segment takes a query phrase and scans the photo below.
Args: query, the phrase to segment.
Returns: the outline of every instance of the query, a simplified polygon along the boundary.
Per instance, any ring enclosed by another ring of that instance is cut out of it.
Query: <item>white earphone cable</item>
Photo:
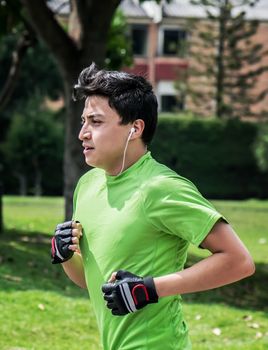
[[[131,129],[131,130],[127,139],[124,151],[123,156],[122,166],[120,171],[117,175],[117,176],[121,175],[122,171],[123,172],[125,164],[126,153],[129,142],[132,135],[135,130],[136,129]]]

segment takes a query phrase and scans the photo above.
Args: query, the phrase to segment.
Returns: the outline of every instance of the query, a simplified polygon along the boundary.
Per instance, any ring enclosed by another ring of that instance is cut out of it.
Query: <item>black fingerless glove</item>
[[[69,245],[71,245],[73,236],[72,235],[72,221],[68,221],[57,225],[55,230],[55,234],[51,241],[51,260],[52,264],[62,263],[68,260],[72,257],[74,253],[73,251],[69,249]]]
[[[127,271],[119,270],[116,275],[116,281],[113,283],[107,283],[102,286],[102,291],[104,294],[104,298],[107,302],[107,307],[111,310],[113,315],[124,315],[135,312],[149,304],[158,302],[158,296],[155,287],[154,282],[152,277],[147,277],[143,278],[131,273]]]

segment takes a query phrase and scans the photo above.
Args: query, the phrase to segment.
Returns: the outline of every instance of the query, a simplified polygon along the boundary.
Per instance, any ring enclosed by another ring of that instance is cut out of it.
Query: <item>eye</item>
[[[85,121],[85,118],[81,118],[81,123],[80,121],[81,125],[84,125]]]
[[[92,124],[97,125],[101,124],[103,122],[100,120],[96,119],[92,119]]]

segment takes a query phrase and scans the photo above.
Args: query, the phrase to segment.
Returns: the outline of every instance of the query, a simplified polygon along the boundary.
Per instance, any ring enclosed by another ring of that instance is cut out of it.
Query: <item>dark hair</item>
[[[143,77],[128,73],[115,71],[99,70],[93,62],[89,67],[85,68],[80,74],[78,80],[78,84],[74,86],[73,95],[74,100],[86,98],[93,95],[103,96],[108,98],[109,106],[114,109],[122,119],[120,123],[125,124],[133,122],[137,119],[141,119],[145,122],[145,127],[142,135],[142,139],[145,144],[149,144],[151,141],[155,132],[157,121],[157,108],[158,106],[156,97],[153,92],[151,84]]]

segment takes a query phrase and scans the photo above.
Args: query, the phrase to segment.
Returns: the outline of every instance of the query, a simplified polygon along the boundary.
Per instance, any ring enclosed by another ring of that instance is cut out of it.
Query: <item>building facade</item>
[[[159,111],[166,112],[189,110],[194,110],[193,104],[187,96],[181,93],[176,86],[182,81],[189,68],[191,58],[187,49],[187,45],[190,39],[189,30],[190,19],[198,23],[199,27],[208,19],[204,8],[200,6],[192,5],[189,0],[174,0],[168,3],[162,1],[159,5],[154,1],[146,1],[141,3],[137,0],[123,0],[120,6],[127,19],[129,26],[133,44],[134,64],[132,68],[124,68],[124,70],[145,76],[149,79],[153,86],[159,102]],[[247,19],[250,21],[256,19],[259,21],[258,33],[251,39],[264,45],[264,51],[268,51],[268,1],[260,0],[256,6],[245,8]],[[258,81],[252,93],[256,94],[268,87],[268,72],[263,72]],[[268,95],[263,100],[251,107],[253,112],[257,113],[264,110],[268,111]],[[204,104],[204,109],[201,114],[206,115],[211,115],[215,114],[215,101],[211,100]],[[258,64],[263,66],[268,65],[268,54]],[[209,82],[204,82],[204,89],[209,88]]]

